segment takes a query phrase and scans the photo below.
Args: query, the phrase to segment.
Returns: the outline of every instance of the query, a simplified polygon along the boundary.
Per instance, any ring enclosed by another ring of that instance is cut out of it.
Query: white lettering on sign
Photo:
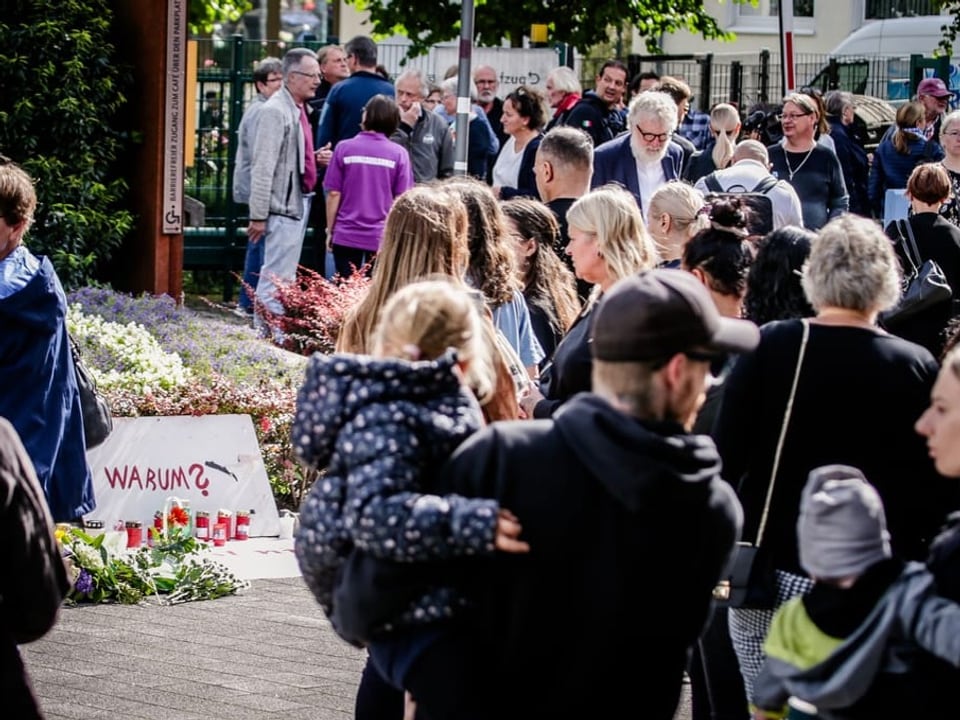
[[[170,0],[168,7],[164,118],[164,144],[162,180],[162,234],[178,234],[182,233],[183,165],[184,146],[183,141],[184,120],[183,105],[186,67],[187,9],[185,0]]]
[[[97,506],[85,519],[103,521],[105,527],[112,528],[116,523],[135,520],[151,526],[155,512],[164,508],[173,497],[189,502],[191,512],[204,511],[215,517],[220,510],[251,512],[249,536],[275,536],[279,534],[279,516],[263,463],[251,417],[243,415],[213,415],[196,417],[115,418],[113,431],[106,442],[88,452]]]

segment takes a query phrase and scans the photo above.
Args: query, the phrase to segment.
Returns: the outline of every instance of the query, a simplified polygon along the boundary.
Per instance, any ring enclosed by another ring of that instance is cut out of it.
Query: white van
[[[910,96],[910,55],[917,54],[930,58],[934,56],[944,35],[943,27],[952,22],[952,15],[940,15],[888,19],[869,21],[836,46],[829,54],[839,65],[840,89],[856,93],[884,98],[896,104],[908,100]],[[960,58],[955,57],[950,62],[948,87],[956,93],[960,88]],[[826,89],[825,68],[808,84]],[[953,53],[960,54],[960,46],[956,46]],[[927,70],[926,75],[933,75],[933,70]]]

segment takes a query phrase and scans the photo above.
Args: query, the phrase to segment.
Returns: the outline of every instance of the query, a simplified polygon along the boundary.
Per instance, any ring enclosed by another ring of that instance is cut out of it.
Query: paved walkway
[[[21,648],[47,720],[212,720],[270,720],[345,720],[353,716],[353,700],[366,655],[337,638],[298,574],[289,541],[263,539],[229,544],[216,552],[239,576],[251,579],[251,587],[236,596],[169,607],[149,604],[139,606],[91,605],[63,608],[56,627],[44,639]],[[676,720],[689,719],[686,694]]]

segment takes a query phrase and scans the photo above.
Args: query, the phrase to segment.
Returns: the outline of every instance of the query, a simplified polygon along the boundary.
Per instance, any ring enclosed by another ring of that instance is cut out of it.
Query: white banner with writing
[[[247,414],[167,417],[115,418],[113,431],[104,444],[88,452],[97,506],[85,519],[102,521],[108,530],[121,521],[141,521],[145,530],[152,526],[155,512],[163,509],[170,497],[189,501],[191,514],[203,511],[211,513],[211,527],[219,510],[250,512],[250,536],[278,536],[279,516],[260,452],[252,420]]]

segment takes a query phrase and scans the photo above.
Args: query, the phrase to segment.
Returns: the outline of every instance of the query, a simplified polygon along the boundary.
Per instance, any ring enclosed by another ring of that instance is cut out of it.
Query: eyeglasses
[[[302,71],[292,70],[291,73],[318,80],[322,80],[322,77],[320,73],[307,73]]]
[[[649,142],[658,141],[662,143],[666,141],[669,137],[668,133],[651,133],[645,131],[637,124],[636,129],[645,141]]]
[[[282,82],[282,76],[279,76],[275,77],[271,77],[269,78],[264,82],[269,83],[277,83]]]
[[[475,84],[479,86],[482,85],[496,85],[498,80],[494,79],[492,80],[475,80]]]
[[[781,121],[786,120],[795,121],[802,117],[808,116],[812,114],[812,112],[806,112],[802,113],[785,113],[778,116]]]

